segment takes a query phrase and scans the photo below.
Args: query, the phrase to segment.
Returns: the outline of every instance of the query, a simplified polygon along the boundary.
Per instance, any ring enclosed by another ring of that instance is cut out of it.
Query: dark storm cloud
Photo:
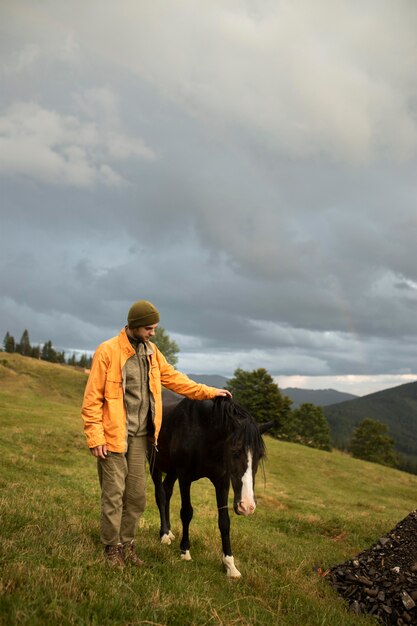
[[[26,326],[35,342],[51,338],[59,348],[92,350],[101,340],[119,331],[131,301],[145,296],[161,309],[162,323],[181,345],[181,369],[231,374],[235,367],[267,367],[273,374],[349,375],[415,372],[417,277],[414,248],[417,227],[415,173],[417,142],[415,107],[415,8],[409,3],[353,6],[346,3],[285,3],[275,8],[268,3],[210,3],[204,9],[204,18],[193,2],[169,4],[156,1],[149,5],[126,2],[123,12],[113,3],[47,3],[41,7],[22,2],[23,12],[10,1],[2,4],[0,120],[1,243],[0,308],[2,327],[18,336]]]

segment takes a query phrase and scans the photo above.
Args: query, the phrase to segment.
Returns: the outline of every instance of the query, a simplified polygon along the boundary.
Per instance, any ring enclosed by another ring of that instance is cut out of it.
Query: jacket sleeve
[[[99,346],[94,356],[90,373],[86,386],[84,396],[82,407],[82,418],[84,422],[84,430],[87,440],[87,444],[90,449],[99,445],[106,445],[103,426],[103,416],[104,396],[107,373],[107,366],[105,357]]]
[[[175,369],[172,365],[168,363],[163,355],[155,345],[154,347],[159,366],[160,373],[160,377],[162,385],[170,390],[194,400],[204,400],[216,397],[218,389],[206,385],[197,383],[184,374]]]

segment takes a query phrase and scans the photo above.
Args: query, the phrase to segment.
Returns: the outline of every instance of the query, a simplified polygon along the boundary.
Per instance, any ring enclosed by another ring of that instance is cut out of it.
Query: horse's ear
[[[258,424],[258,428],[261,435],[262,434],[267,431],[271,429],[273,427],[277,425],[276,421],[272,420],[271,421],[264,423]]]

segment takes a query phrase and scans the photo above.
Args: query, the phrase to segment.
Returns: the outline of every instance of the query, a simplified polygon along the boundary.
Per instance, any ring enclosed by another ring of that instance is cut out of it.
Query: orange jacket
[[[127,448],[127,419],[124,398],[126,361],[136,353],[127,336],[124,328],[119,335],[104,342],[98,347],[94,356],[90,373],[85,390],[82,408],[82,417],[84,421],[84,430],[89,448],[106,444],[109,450],[115,452],[125,452]],[[193,381],[170,365],[155,344],[150,344],[152,353],[148,354],[149,376],[149,387],[153,401],[153,419],[155,428],[154,441],[156,445],[162,421],[162,406],[161,385],[175,392],[196,400],[213,399],[216,395],[217,389]]]

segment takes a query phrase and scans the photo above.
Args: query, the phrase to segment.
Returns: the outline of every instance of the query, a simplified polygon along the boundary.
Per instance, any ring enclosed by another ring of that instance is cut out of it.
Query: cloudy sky
[[[89,351],[122,328],[131,302],[148,298],[159,307],[163,325],[180,346],[181,371],[231,376],[237,367],[250,370],[265,366],[283,387],[335,388],[361,394],[417,379],[417,168],[417,3],[413,0],[151,0],[42,0],[2,0],[0,7],[0,155],[1,215],[0,333],[12,332],[17,341],[26,327],[34,344],[51,339],[57,349]]]

